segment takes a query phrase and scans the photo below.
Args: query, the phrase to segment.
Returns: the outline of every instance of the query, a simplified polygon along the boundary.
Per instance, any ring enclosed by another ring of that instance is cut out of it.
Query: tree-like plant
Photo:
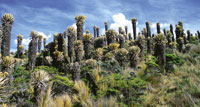
[[[136,25],[137,19],[136,18],[132,18],[132,22],[133,30],[133,35],[135,41],[136,39]]]
[[[151,38],[149,36],[147,39],[147,54],[151,54]]]
[[[125,68],[126,66],[127,57],[126,56],[128,55],[128,51],[124,48],[120,48],[122,49],[118,49],[118,51],[116,53],[115,57],[116,59],[119,63],[121,67]]]
[[[160,28],[160,23],[158,21],[156,24],[157,30],[157,34],[161,33]]]
[[[70,26],[71,27],[68,27],[67,31],[68,29],[68,36],[67,34],[68,38],[68,55],[70,58],[70,62],[72,63],[73,62],[74,48],[74,43],[76,36],[76,31],[74,27]]]
[[[132,46],[128,48],[128,54],[131,68],[132,67],[133,68],[137,68],[139,60],[139,58],[140,48],[137,46]]]
[[[131,33],[128,33],[128,36],[129,40],[132,40],[132,36]]]
[[[81,76],[81,72],[80,67],[81,67],[79,63],[77,62],[76,61],[73,65],[72,70],[72,76],[73,80],[80,80]]]
[[[177,24],[175,32],[176,34],[176,42],[180,36],[181,38],[182,28],[182,27],[178,25]]]
[[[151,37],[151,31],[150,24],[147,20],[146,24],[147,36],[147,37]]]
[[[120,34],[119,33],[119,38],[120,48],[124,48],[125,42],[125,40],[124,35]]]
[[[9,56],[10,52],[10,45],[11,35],[11,31],[14,20],[13,16],[11,15],[13,14],[6,13],[2,16],[1,20],[2,24],[2,40],[1,49],[1,53],[3,57],[8,56]]]
[[[107,42],[108,46],[110,43],[114,43],[116,40],[116,35],[117,31],[116,33],[114,29],[109,29],[106,33]]]
[[[106,44],[106,36],[101,36],[94,39],[94,45],[95,49],[99,48],[103,48]]]
[[[155,42],[154,51],[154,56],[156,56],[158,60],[158,63],[162,71],[164,71],[166,64],[166,58],[165,54],[166,50],[166,42],[167,44],[166,36],[163,34],[161,33],[157,35],[153,38]]]
[[[18,58],[22,58],[24,50],[24,46],[23,45],[19,45],[18,48],[17,55],[18,53]]]
[[[43,36],[41,35],[39,35],[38,40],[38,53],[42,52],[41,51],[42,40]]]
[[[96,27],[97,38],[98,36],[99,38],[99,27]]]
[[[36,31],[32,31],[30,35],[31,37],[31,42],[29,43],[28,58],[29,60],[28,61],[29,69],[32,70],[34,69],[36,61],[37,46],[38,39],[37,41],[38,37],[38,33]]]
[[[198,30],[197,29],[197,35],[200,42],[200,31]]]
[[[144,49],[145,41],[145,37],[143,35],[139,35],[136,41],[137,46],[140,48],[140,52],[139,57],[140,55],[141,60],[143,60],[144,54]]]
[[[171,32],[170,31],[170,30],[167,31],[167,35],[168,47],[170,43],[173,42],[172,39],[173,36]]]
[[[110,43],[108,47],[109,51],[110,51],[114,53],[116,52],[114,51],[118,51],[117,50],[120,45],[121,44],[115,43],[111,43],[111,45]]]
[[[187,30],[187,39],[189,42],[190,44],[191,40],[191,35],[190,30]]]
[[[119,34],[123,34],[123,30],[122,27],[119,27],[118,30]]]
[[[108,22],[104,22],[105,26],[105,33],[108,29]]]
[[[2,68],[1,71],[4,73],[8,73],[7,77],[9,78],[9,85],[11,85],[13,78],[12,71],[11,67],[13,63],[13,61],[12,57],[8,56],[6,56],[2,58],[1,64]]]
[[[187,42],[187,37],[185,33],[183,36],[184,44],[187,44],[188,40]]]
[[[128,26],[125,26],[125,34],[128,35]]]
[[[3,33],[1,25],[0,26],[0,50],[1,50],[1,46]],[[0,51],[0,52],[1,52],[2,51]]]
[[[184,22],[180,21],[179,20],[178,25],[182,27],[180,28],[183,28],[183,23]]]
[[[148,37],[146,28],[143,28],[142,32],[142,36],[143,34],[147,40]]]
[[[45,50],[46,42],[46,38],[43,38],[43,44]]]
[[[175,42],[173,29],[173,25],[171,23],[170,25],[170,31],[172,35],[172,41]]]
[[[21,35],[17,35],[17,52],[16,57],[19,58],[20,56],[20,51],[19,46],[22,45],[23,36]]]
[[[103,49],[101,48],[97,48],[95,51],[95,58],[98,62],[99,61],[102,59],[103,55]]]
[[[78,40],[82,40],[83,32],[84,29],[83,28],[86,17],[87,16],[80,15],[75,17],[77,29],[77,38]]]
[[[164,35],[167,36],[167,32],[165,27],[163,30]]]
[[[96,26],[93,27],[94,34],[94,38],[98,37],[96,35]]]
[[[85,53],[85,57],[86,59],[90,59],[91,57],[91,52],[92,38],[92,34],[84,34],[83,37],[84,49]]]
[[[76,60],[75,61],[80,63],[82,59],[83,51],[83,44],[82,40],[78,40],[74,41],[74,47]]]
[[[178,48],[179,52],[183,52],[184,40],[184,38],[183,37],[179,37],[177,41],[178,44]]]
[[[86,34],[89,34],[91,32],[88,30],[86,30]]]

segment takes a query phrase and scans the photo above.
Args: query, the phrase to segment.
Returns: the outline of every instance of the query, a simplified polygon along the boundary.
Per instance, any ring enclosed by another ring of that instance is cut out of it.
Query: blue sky
[[[75,25],[74,16],[81,14],[87,16],[85,23],[84,29],[89,30],[93,33],[92,27],[95,25],[100,27],[100,33],[104,34],[104,22],[108,20],[109,28],[113,28],[117,30],[118,27],[128,25],[129,29],[129,32],[132,32],[131,23],[131,18],[136,17],[138,21],[137,25],[137,29],[141,31],[144,26],[146,21],[150,21],[152,28],[152,32],[155,32],[155,23],[159,21],[162,28],[166,27],[166,29],[169,29],[169,24],[173,24],[175,26],[180,20],[183,21],[184,27],[186,30],[189,29],[194,33],[200,28],[200,6],[199,8],[200,2],[199,0],[0,0],[0,14],[2,15],[5,13],[12,13],[15,19],[12,31],[11,51],[14,51],[16,48],[16,36],[21,33],[24,37],[23,44],[27,47],[29,40],[30,31],[35,30],[39,32],[48,38],[47,42],[52,41],[52,35],[55,33],[62,32],[67,29],[67,27],[71,25]]]

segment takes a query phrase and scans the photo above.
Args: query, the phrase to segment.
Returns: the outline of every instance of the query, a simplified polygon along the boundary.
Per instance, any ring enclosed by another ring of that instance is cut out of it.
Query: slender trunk
[[[74,42],[74,47],[76,59],[76,62],[79,62],[79,65],[82,59],[83,49],[83,44],[81,40],[78,40]]]
[[[151,39],[152,38],[148,37],[147,42],[147,53],[150,54],[151,54]]]
[[[91,58],[91,54],[92,40],[92,35],[90,34],[85,34],[83,37],[84,49],[85,53],[85,57],[86,59],[90,59]]]
[[[128,35],[128,26],[125,26],[125,34]]]
[[[176,26],[176,31],[175,29],[176,35],[176,41],[178,41],[178,38],[181,37],[181,26]]]
[[[160,28],[160,23],[158,21],[157,26],[157,34],[161,33]]]
[[[124,35],[120,34],[119,33],[119,38],[120,48],[124,48],[125,42],[125,40]]]
[[[165,27],[163,30],[164,35],[167,36],[167,32]]]
[[[155,42],[154,51],[154,56],[156,56],[158,60],[157,60],[160,67],[163,73],[166,65],[166,55],[165,57],[166,49],[166,36],[163,34],[161,33],[157,35],[154,37]]]
[[[116,32],[112,29],[111,29],[106,32],[107,44],[108,46],[110,43],[114,43],[116,40]]]
[[[103,23],[105,24],[105,33],[108,29],[108,23],[107,22]]]
[[[70,62],[73,63],[74,47],[74,42],[76,37],[75,34],[76,34],[75,29],[74,27],[69,27],[68,30],[68,55],[70,58]]]
[[[2,21],[2,28],[3,34],[2,38],[1,53],[3,57],[8,56],[9,56],[10,52],[10,44],[11,36],[11,32],[13,21],[11,22],[6,22]]]
[[[77,16],[75,17],[77,29],[77,38],[78,40],[82,40],[83,34],[83,28],[86,17],[81,15],[79,16]]]
[[[146,27],[147,33],[147,37],[151,37],[151,30],[149,22],[146,22]]]
[[[93,27],[94,34],[94,38],[98,37],[96,35],[96,26]]]
[[[170,31],[172,35],[172,41],[174,42],[175,41],[174,36],[173,30],[173,26],[174,25],[170,24]]]
[[[2,39],[3,33],[1,25],[0,27],[0,47],[1,47]],[[1,52],[1,48],[0,48],[0,52]]]
[[[200,40],[200,33],[198,29],[197,34],[199,42]]]
[[[35,66],[36,59],[37,47],[37,43],[38,39],[37,41],[38,37],[37,39],[37,33],[34,31],[31,32],[32,39],[30,43],[29,44],[28,56],[29,60],[28,63],[30,70],[33,70]]]
[[[43,38],[39,36],[38,43],[38,53],[42,52],[41,51],[42,39]]]
[[[138,19],[134,18],[132,20],[133,31],[133,35],[135,41],[136,39],[136,24],[137,20]]]
[[[99,27],[96,28],[97,36],[98,38],[99,36]]]
[[[20,58],[20,48],[22,44],[22,35],[18,35],[17,38],[17,52],[16,57],[19,58]]]
[[[46,42],[46,38],[43,39],[43,45],[45,50]]]
[[[140,49],[140,54],[139,55],[142,61],[144,57],[144,49],[145,37],[143,36],[139,36],[137,40],[137,45]]]
[[[191,35],[190,30],[187,30],[187,39],[189,42],[190,44],[191,39]]]
[[[129,40],[132,40],[132,36],[130,32],[129,34],[128,32]]]

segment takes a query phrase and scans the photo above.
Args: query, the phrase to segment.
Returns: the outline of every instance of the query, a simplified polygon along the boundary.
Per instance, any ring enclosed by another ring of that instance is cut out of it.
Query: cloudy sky
[[[131,27],[131,18],[136,17],[138,21],[137,25],[137,29],[140,30],[145,26],[145,21],[150,21],[152,29],[152,32],[155,32],[155,23],[160,21],[162,29],[163,28],[169,29],[169,24],[173,24],[175,26],[179,21],[183,21],[184,27],[186,29],[190,29],[194,34],[200,27],[200,6],[199,8],[200,2],[199,0],[0,0],[0,12],[1,16],[5,13],[12,13],[14,17],[15,21],[13,26],[12,33],[11,51],[14,51],[16,48],[16,36],[21,33],[24,37],[23,44],[27,47],[29,40],[30,31],[34,30],[38,31],[48,39],[47,42],[52,41],[52,35],[55,33],[62,32],[67,29],[68,26],[75,25],[74,16],[81,14],[87,16],[85,23],[84,29],[89,30],[93,33],[92,27],[95,25],[100,27],[100,33],[103,34],[104,32],[104,22],[108,20],[109,27],[117,30],[119,26],[124,27],[126,24],[129,28],[129,32],[133,31]]]

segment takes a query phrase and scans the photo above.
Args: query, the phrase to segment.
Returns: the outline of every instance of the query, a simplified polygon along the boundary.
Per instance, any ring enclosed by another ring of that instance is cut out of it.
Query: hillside
[[[36,31],[30,32],[30,42],[27,50],[24,50],[24,46],[22,45],[23,35],[17,35],[17,51],[10,53],[10,46],[11,32],[14,19],[12,14],[6,13],[1,17],[2,26],[0,29],[1,46],[0,63],[0,103],[2,107],[89,107],[164,107],[200,107],[200,33],[198,30],[196,35],[191,34],[189,30],[184,30],[183,22],[179,21],[174,30],[172,24],[168,27],[171,29],[161,31],[159,21],[157,24],[157,34],[152,34],[151,29],[150,22],[146,22],[146,27],[136,35],[136,18],[132,18],[133,31],[133,35],[127,32],[128,27],[119,27],[119,32],[108,28],[108,22],[104,22],[106,34],[99,36],[99,28],[94,26],[94,34],[91,34],[89,30],[84,31],[84,23],[87,17],[80,15],[75,17],[77,29],[71,26],[61,33],[54,34],[54,38],[52,42],[46,43],[46,39]]]

